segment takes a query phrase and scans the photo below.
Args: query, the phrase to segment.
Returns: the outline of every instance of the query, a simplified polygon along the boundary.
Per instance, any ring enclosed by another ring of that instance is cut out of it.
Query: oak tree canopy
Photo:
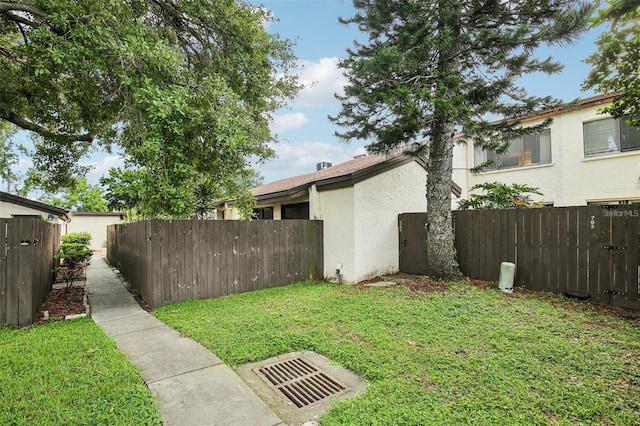
[[[290,72],[295,63],[289,42],[265,31],[265,24],[270,18],[268,12],[241,1],[227,0],[206,1],[148,0],[0,0],[0,119],[37,134],[33,160],[46,189],[61,188],[73,181],[72,177],[87,172],[77,162],[95,149],[117,149],[126,157],[125,169],[114,172],[116,176],[135,170],[139,193],[145,213],[150,216],[182,216],[192,213],[194,201],[193,188],[203,181],[213,181],[224,192],[227,187],[246,195],[246,189],[224,183],[242,181],[242,175],[247,173],[249,157],[259,161],[274,155],[267,143],[273,140],[268,125],[271,113],[298,90],[296,79]],[[235,193],[220,193],[221,197],[242,197]]]

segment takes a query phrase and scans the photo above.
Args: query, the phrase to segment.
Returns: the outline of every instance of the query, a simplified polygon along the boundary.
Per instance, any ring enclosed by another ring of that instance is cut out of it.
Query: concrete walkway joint
[[[274,413],[248,386],[236,373],[212,353],[196,342],[183,336],[141,308],[116,274],[100,256],[95,255],[87,270],[86,290],[94,322],[116,341],[117,346],[139,369],[151,392],[155,395],[165,425],[266,426],[285,426]]]

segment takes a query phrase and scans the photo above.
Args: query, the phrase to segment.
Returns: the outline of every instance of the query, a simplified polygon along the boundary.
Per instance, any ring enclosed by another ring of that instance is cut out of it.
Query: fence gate
[[[633,205],[627,206],[621,205],[602,209],[602,217],[605,227],[604,231],[609,237],[604,239],[606,243],[600,248],[599,259],[603,261],[601,265],[600,288],[602,293],[608,295],[610,304],[619,307],[638,309],[639,301],[638,295],[640,260],[640,249],[639,245],[640,231],[638,224],[640,220],[640,205]]]
[[[426,273],[426,259],[427,255],[426,234],[425,226],[427,219],[426,213],[407,213],[398,215],[399,239],[399,270],[404,273],[421,275]]]

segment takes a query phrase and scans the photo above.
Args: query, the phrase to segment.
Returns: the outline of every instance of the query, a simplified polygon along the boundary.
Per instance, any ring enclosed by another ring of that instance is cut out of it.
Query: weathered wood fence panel
[[[323,273],[323,230],[321,221],[291,220],[282,221],[264,220],[248,222],[242,221],[198,220],[152,220],[127,224],[109,225],[107,235],[107,256],[110,263],[121,271],[123,276],[151,307],[190,299],[211,298],[289,284],[310,279],[320,279]]]
[[[461,271],[467,276],[483,280],[498,281],[501,262],[513,262],[516,266],[516,284],[533,290],[563,293],[567,291],[581,295],[589,294],[592,301],[640,310],[639,290],[640,236],[640,205],[632,205],[568,207],[535,209],[477,210],[453,212],[456,250]],[[413,239],[423,244],[426,239],[424,228],[427,214],[421,213],[401,214],[399,220],[401,228],[412,229],[413,234],[401,233],[400,263],[402,272],[425,274],[426,254],[421,258],[404,252],[402,247],[411,247],[417,244]],[[412,261],[410,267],[402,269],[408,258]]]
[[[58,251],[60,242],[61,230],[60,225],[54,225],[35,218],[15,218],[11,219],[0,219],[0,323],[5,323],[23,326],[31,324],[39,307],[50,291],[53,281],[54,256]]]

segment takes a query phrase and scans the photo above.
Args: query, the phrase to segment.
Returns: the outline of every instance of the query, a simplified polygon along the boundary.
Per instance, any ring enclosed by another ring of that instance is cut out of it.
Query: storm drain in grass
[[[337,395],[352,389],[322,371],[310,361],[300,356],[260,367],[255,368],[252,370],[270,386],[300,408],[313,404],[333,395]]]
[[[361,393],[366,387],[365,382],[353,372],[331,362],[325,356],[309,351],[285,354],[259,362],[243,365],[236,370],[238,374],[266,404],[270,406],[283,421],[288,424],[301,424],[309,420],[317,419],[328,410],[330,403],[337,399],[346,399]]]

